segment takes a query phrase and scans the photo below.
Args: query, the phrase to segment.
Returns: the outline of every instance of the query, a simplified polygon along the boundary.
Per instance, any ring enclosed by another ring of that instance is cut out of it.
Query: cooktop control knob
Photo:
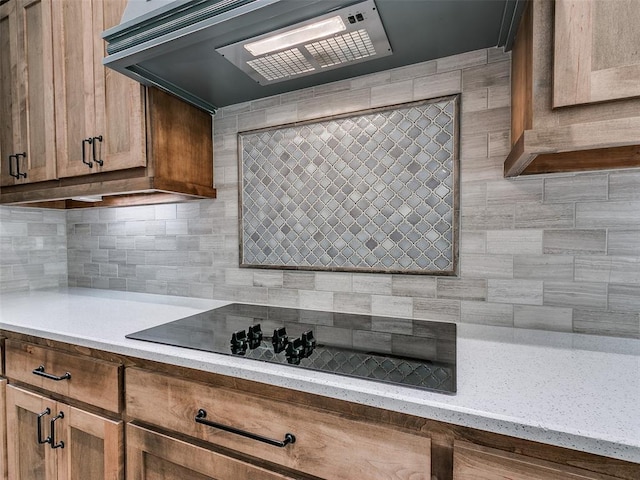
[[[288,336],[285,327],[278,328],[280,329],[275,329],[273,335],[272,340],[272,344],[274,349],[274,353],[279,353],[285,350],[288,343]]]
[[[309,329],[309,331],[302,333],[301,339],[303,350],[303,357],[306,358],[310,356],[314,350],[316,346],[316,339],[314,338],[313,331]]]
[[[301,338],[296,338],[291,342],[287,344],[286,351],[287,363],[296,365],[300,364],[301,359],[304,358],[304,348],[303,343]]]
[[[248,345],[247,335],[245,330],[240,330],[232,334],[230,345],[231,343],[231,351],[233,354],[244,355],[247,349]]]
[[[263,337],[260,324],[256,324],[249,327],[248,332],[248,343],[249,349],[254,350],[252,349],[258,348],[261,344]]]

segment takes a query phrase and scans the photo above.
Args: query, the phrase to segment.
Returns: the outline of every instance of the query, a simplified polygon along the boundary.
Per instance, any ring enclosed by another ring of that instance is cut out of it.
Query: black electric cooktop
[[[286,365],[452,394],[456,392],[456,325],[452,323],[350,314],[234,303],[158,326],[127,335],[128,338],[211,352],[244,357],[250,359]]]

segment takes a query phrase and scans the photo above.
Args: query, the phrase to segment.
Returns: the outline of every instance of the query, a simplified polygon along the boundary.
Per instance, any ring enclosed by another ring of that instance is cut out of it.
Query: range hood
[[[214,114],[217,108],[291,91],[488,47],[511,47],[526,0],[187,0],[129,0],[121,24],[104,32],[103,36],[108,44],[105,65],[146,85],[161,88],[202,109]],[[322,23],[331,25],[327,34],[315,34]],[[286,41],[279,46],[273,43],[274,36]]]

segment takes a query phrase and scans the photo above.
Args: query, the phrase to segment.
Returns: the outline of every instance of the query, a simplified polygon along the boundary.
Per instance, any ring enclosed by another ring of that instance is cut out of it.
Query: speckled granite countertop
[[[442,421],[640,463],[640,340],[624,339],[508,328],[470,325],[458,325],[458,393],[453,396],[249,360],[240,358],[125,339],[126,334],[224,305],[230,302],[74,288],[62,290],[4,294],[0,298],[0,329],[23,333],[126,355],[233,376]]]

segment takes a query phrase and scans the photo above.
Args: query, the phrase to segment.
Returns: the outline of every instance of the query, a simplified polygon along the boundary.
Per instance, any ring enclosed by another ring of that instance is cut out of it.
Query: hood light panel
[[[250,43],[244,45],[244,48],[250,52],[253,56],[258,56],[276,51],[288,49],[296,45],[306,43],[326,37],[346,30],[346,26],[339,15],[331,18],[319,21],[291,30],[278,34]]]
[[[373,0],[367,0],[363,2],[296,24],[256,37],[219,48],[215,50],[260,84],[265,85],[312,74],[393,54]]]

